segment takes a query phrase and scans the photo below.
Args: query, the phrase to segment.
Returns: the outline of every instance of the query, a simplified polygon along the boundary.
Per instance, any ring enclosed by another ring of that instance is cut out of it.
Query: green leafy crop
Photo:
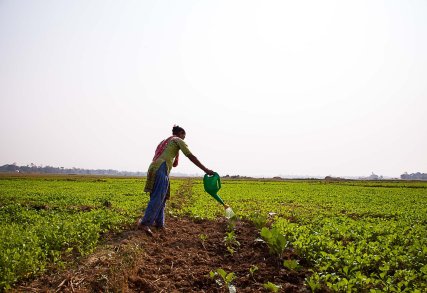
[[[321,180],[297,181],[239,180],[222,180],[221,196],[233,209],[238,217],[252,221],[260,229],[261,236],[268,245],[271,252],[281,258],[288,249],[297,254],[299,259],[304,260],[304,265],[312,268],[313,272],[306,280],[307,287],[313,290],[327,290],[347,292],[391,291],[422,292],[427,290],[426,266],[427,262],[427,182],[378,182],[358,181],[326,182]],[[197,218],[208,218],[223,217],[222,209],[204,193],[201,181],[194,181],[191,201],[184,209],[184,213]],[[283,265],[289,269],[298,269],[295,263],[289,262]],[[274,215],[274,223],[269,223],[268,214]]]
[[[106,179],[101,181],[93,177],[42,177],[9,178],[0,176],[0,291],[10,288],[13,284],[23,278],[34,276],[43,272],[49,263],[62,266],[65,255],[82,256],[92,252],[98,244],[102,234],[111,231],[118,231],[134,223],[135,219],[141,212],[148,199],[142,192],[143,186],[143,179]]]
[[[236,277],[234,273],[233,272],[227,273],[224,269],[220,268],[219,268],[215,271],[210,271],[209,275],[211,279],[215,279],[218,285],[222,286],[225,284],[227,288],[228,288],[230,292],[234,291],[235,293],[235,287],[231,284],[232,282]],[[219,276],[221,278],[216,278]]]
[[[281,258],[283,253],[288,246],[289,245],[289,241],[287,241],[284,235],[276,228],[269,229],[265,227],[263,227],[260,232],[261,236],[266,242],[270,248],[270,252],[275,254],[279,256],[279,258]]]
[[[297,271],[302,263],[312,270],[305,283],[308,289],[314,291],[353,292],[425,292],[427,288],[427,194],[427,182],[377,182],[355,181],[327,182],[320,180],[296,181],[240,180],[222,180],[221,196],[241,220],[253,221],[273,254],[282,260],[284,268]],[[79,256],[88,254],[97,246],[103,233],[110,231],[119,231],[133,224],[146,205],[148,198],[143,192],[144,179],[140,179],[75,177],[34,177],[10,178],[2,176],[0,182],[0,291],[8,288],[21,279],[42,273],[49,264],[61,265],[65,255]],[[223,208],[204,192],[202,180],[171,180],[171,203],[168,207],[168,212],[178,216],[186,215],[199,219],[212,219],[224,216]],[[234,251],[239,247],[234,241],[233,233],[236,223],[231,223],[224,240],[227,247]],[[282,259],[288,249],[302,262]],[[219,281],[226,282],[221,275],[217,272]]]

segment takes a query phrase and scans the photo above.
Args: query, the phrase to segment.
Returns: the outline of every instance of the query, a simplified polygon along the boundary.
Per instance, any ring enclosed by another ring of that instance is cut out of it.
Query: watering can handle
[[[221,184],[220,175],[219,177],[218,172],[217,174],[215,171],[214,176],[217,176],[218,178],[218,182],[217,180],[218,184],[218,188],[221,188]]]
[[[218,173],[214,172],[215,173],[211,176],[210,176],[207,174],[204,175],[205,178],[216,177],[217,177],[217,183],[219,190],[221,187],[221,182],[220,177]]]

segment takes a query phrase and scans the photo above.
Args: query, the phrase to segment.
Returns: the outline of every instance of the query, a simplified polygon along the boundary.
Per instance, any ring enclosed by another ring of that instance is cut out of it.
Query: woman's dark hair
[[[179,126],[178,125],[174,125],[173,129],[172,130],[172,134],[174,135],[178,135],[182,130],[185,134],[185,130]]]

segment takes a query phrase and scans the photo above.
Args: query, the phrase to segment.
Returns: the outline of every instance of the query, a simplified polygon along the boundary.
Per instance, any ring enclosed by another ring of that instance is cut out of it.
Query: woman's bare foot
[[[150,228],[150,227],[147,226],[143,224],[142,223],[140,218],[137,223],[137,228],[138,230],[142,230],[148,235],[153,237],[154,235]]]
[[[154,235],[150,228],[148,226],[142,225],[142,228],[141,229],[149,236],[154,237]]]

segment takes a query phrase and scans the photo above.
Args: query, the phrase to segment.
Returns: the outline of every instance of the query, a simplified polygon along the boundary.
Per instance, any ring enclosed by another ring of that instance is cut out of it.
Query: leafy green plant
[[[262,238],[265,240],[269,247],[271,253],[278,255],[280,259],[281,258],[284,251],[288,246],[290,242],[286,240],[285,235],[281,234],[279,230],[275,228],[269,229],[265,227],[263,227],[260,233]]]
[[[249,272],[252,277],[254,276],[255,272],[259,270],[258,266],[254,265],[253,265],[249,268]]]
[[[234,273],[233,272],[227,273],[224,269],[220,268],[219,268],[215,271],[210,271],[210,273],[209,274],[211,279],[215,279],[218,285],[222,286],[224,282],[225,286],[226,285],[230,292],[234,291],[235,293],[235,288],[231,283],[236,277]],[[220,279],[217,278],[219,275]]]
[[[201,241],[201,243],[204,249],[206,250],[205,243],[208,237],[206,234],[199,234],[199,238]]]
[[[282,287],[280,286],[270,282],[266,282],[268,283],[264,283],[263,286],[266,289],[270,292],[279,292],[279,289]]]
[[[300,267],[299,262],[296,260],[286,260],[283,262],[283,266],[291,270],[298,270]]]
[[[260,213],[255,213],[250,216],[251,221],[253,222],[256,228],[260,230],[267,225],[268,221],[268,217]]]
[[[112,205],[111,201],[105,198],[106,199],[101,199],[100,201],[102,206],[106,208],[111,208],[112,206]]]
[[[235,253],[235,249],[231,246],[226,246],[227,251],[231,254],[229,255],[233,255]]]
[[[239,246],[240,248],[240,244],[236,237],[235,232],[236,231],[229,231],[231,232],[226,232],[226,236],[224,238],[223,242],[224,242],[227,249],[230,253],[232,255],[233,255],[235,251]]]
[[[320,277],[317,273],[313,273],[310,277],[306,278],[306,283],[310,288],[312,292],[315,292],[321,289],[322,287],[320,283]]]
[[[249,271],[250,275],[255,282],[256,282],[255,277],[254,278],[255,273],[259,270],[258,266],[254,265],[251,265],[250,269],[249,267]]]

